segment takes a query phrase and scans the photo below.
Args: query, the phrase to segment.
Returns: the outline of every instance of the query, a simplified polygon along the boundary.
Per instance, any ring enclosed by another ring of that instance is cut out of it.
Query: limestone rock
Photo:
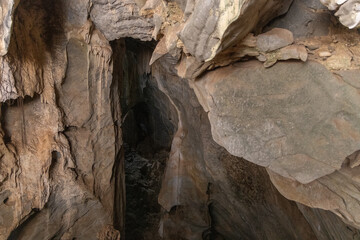
[[[182,60],[189,62],[196,62],[196,69],[189,71],[183,68],[181,76],[190,76],[194,78],[199,75],[209,67],[208,62],[212,60],[218,55],[242,41],[250,32],[261,28],[269,21],[277,16],[286,12],[292,1],[284,1],[280,0],[255,2],[247,3],[243,1],[208,1],[204,2],[200,1],[190,1],[183,1],[179,4],[185,9],[180,9],[177,3],[170,2],[166,4],[155,4],[153,7],[157,6],[154,11],[154,20],[158,19],[159,24],[156,24],[154,38],[160,33],[164,35],[155,52],[152,63],[167,52],[174,51],[174,46],[182,50],[186,55]],[[291,38],[288,31],[285,42]],[[283,32],[287,30],[280,30]]]
[[[0,102],[4,102],[11,99],[16,99],[18,96],[18,92],[16,88],[15,81],[15,80],[11,66],[6,58],[0,58],[0,71],[2,74],[2,78],[0,90]]]
[[[138,39],[145,41],[150,41],[152,38],[152,33],[154,26],[151,19],[144,18],[139,15],[140,8],[139,7],[134,0],[117,0],[109,2],[102,0],[95,0],[91,9],[90,16],[95,25],[105,36],[109,41],[120,38],[125,37],[130,37]]]
[[[330,57],[332,54],[331,53],[327,51],[322,51],[324,52],[320,52],[319,55],[321,57]]]
[[[273,68],[266,70],[254,61],[216,70],[207,74],[194,84],[201,103],[209,114],[214,139],[231,153],[268,168],[285,177],[291,178],[303,183],[307,183],[338,170],[347,156],[358,150],[359,146],[359,111],[357,103],[360,99],[356,89],[344,82],[340,82],[326,69],[321,65],[314,62],[277,64]]]
[[[290,30],[293,34],[295,39],[302,38],[308,38],[314,36],[319,37],[328,35],[331,28],[331,17],[332,13],[326,9],[326,7],[321,4],[319,0],[294,0],[289,10],[286,14],[279,17],[273,20],[265,29],[266,30],[276,27],[279,28],[284,28]]]
[[[166,169],[159,197],[159,202],[165,210],[160,223],[160,232],[164,239],[177,239],[181,237],[187,239],[215,238],[224,239],[260,239],[264,237],[278,239],[291,239],[297,236],[303,239],[315,239],[314,234],[295,205],[284,198],[272,187],[264,168],[257,166],[242,159],[231,155],[223,148],[214,142],[211,135],[209,121],[206,115],[189,86],[187,80],[179,78],[169,73],[168,68],[171,64],[171,57],[159,59],[152,68],[158,87],[168,96],[169,100],[177,110],[179,122],[177,130],[172,143],[170,155],[166,165]]]
[[[258,49],[263,52],[268,52],[276,50],[280,48],[285,47],[293,43],[294,42],[293,33],[288,30],[279,28],[275,28],[265,33],[261,34],[257,37],[257,43],[256,41],[257,47]]]
[[[0,56],[4,56],[7,52],[11,37],[12,28],[13,20],[13,14],[16,7],[20,0],[10,0],[8,1],[2,1],[0,4],[0,52]]]
[[[336,10],[338,11],[334,14],[339,18],[340,23],[342,24],[350,29],[356,28],[360,26],[360,10],[359,1],[357,0],[320,0],[321,2],[331,10]]]
[[[339,19],[339,20],[342,24],[350,29],[352,29],[360,26],[360,10],[359,1],[355,0],[339,0],[337,4],[342,4],[339,9],[335,14]]]
[[[313,229],[317,239],[321,240],[332,239],[330,238],[343,240],[352,239],[358,239],[360,236],[360,232],[357,228],[344,224],[344,222],[334,214],[330,212],[325,210],[307,207],[297,202],[298,207],[305,217]]]
[[[359,89],[360,87],[360,80],[358,76],[359,76],[360,72],[359,70],[344,70],[340,71],[336,71],[335,73],[344,81],[355,88]]]
[[[121,230],[124,221],[121,213],[123,192],[121,192],[122,185],[114,182],[121,180],[123,168],[118,164],[120,157],[121,131],[119,126],[113,126],[118,121],[120,108],[118,99],[114,104],[108,99],[114,95],[111,91],[118,91],[116,83],[112,84],[112,64],[110,60],[112,53],[109,43],[99,31],[93,28],[84,35],[82,29],[89,29],[88,19],[89,1],[63,1],[49,2],[38,0],[20,2],[15,12],[12,36],[7,55],[1,58],[1,95],[2,107],[1,141],[2,145],[0,165],[0,194],[2,201],[0,207],[0,239],[48,239],[52,238],[65,239],[91,239],[106,226],[113,226]]]
[[[357,32],[340,26],[326,7],[336,10],[341,23],[355,29],[359,23],[358,0],[339,1],[323,0],[215,0],[57,0],[10,0],[0,2],[0,239],[123,239],[217,239],[346,239],[359,237],[360,223],[359,190],[360,140],[360,102],[358,74],[360,49]]]
[[[358,166],[351,168],[346,162],[341,169],[331,174],[327,175],[307,184],[302,184],[296,181],[285,178],[271,171],[268,171],[272,181],[279,191],[285,196],[290,199],[311,207],[323,209],[331,211],[338,216],[343,219],[343,221],[357,228],[360,226],[359,217],[359,193],[357,189],[359,184],[359,180],[357,176],[360,168]]]
[[[251,31],[259,25],[263,24],[270,20],[274,17],[281,14],[287,10],[292,1],[262,1],[246,3],[245,1],[234,0],[236,1],[196,1],[193,11],[186,23],[180,35],[180,38],[189,52],[200,61],[207,61],[213,59],[217,53],[229,47],[233,44],[242,39]]]
[[[267,32],[255,36],[252,34],[248,34],[242,41],[218,54],[214,59],[205,63],[198,62],[194,57],[188,56],[182,56],[180,61],[177,66],[177,74],[182,77],[192,79],[194,79],[199,76],[207,70],[211,70],[219,67],[223,67],[235,62],[240,61],[247,57],[256,57],[259,61],[264,62],[264,67],[270,67],[278,61],[282,60],[297,59],[305,62],[308,58],[308,54],[306,49],[303,45],[293,44],[293,34],[288,30],[279,28],[275,28]],[[170,51],[161,41],[158,45],[153,54],[153,59],[157,59]]]
[[[320,0],[320,2],[326,6],[331,10],[336,10],[339,6],[341,4],[347,1],[348,0]]]

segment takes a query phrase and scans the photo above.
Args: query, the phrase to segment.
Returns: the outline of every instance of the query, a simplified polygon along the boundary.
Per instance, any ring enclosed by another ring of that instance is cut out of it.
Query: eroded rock
[[[338,216],[345,222],[359,229],[359,192],[357,189],[359,184],[359,180],[357,176],[360,168],[357,166],[352,168],[346,163],[341,169],[307,184],[302,184],[298,182],[281,176],[271,171],[268,172],[272,181],[279,191],[285,196],[290,199],[311,207],[323,209],[331,211]]]
[[[91,4],[93,4],[90,15],[91,19],[99,30],[102,32],[109,41],[120,38],[125,37],[130,37],[138,39],[145,41],[150,41],[152,38],[152,33],[154,26],[151,19],[144,18],[139,15],[139,11],[140,9],[137,3],[133,0],[117,0],[109,2],[102,0],[96,0]]]
[[[231,153],[268,168],[285,177],[291,178],[303,183],[307,183],[338,170],[347,156],[358,150],[360,137],[358,124],[359,118],[357,103],[360,99],[356,89],[344,82],[339,82],[336,77],[320,64],[314,62],[302,63],[280,63],[267,70],[254,61],[212,71],[194,83],[198,98],[209,115],[214,139]]]
[[[15,13],[12,38],[7,55],[2,58],[1,79],[2,88],[1,101],[8,101],[2,105],[2,137],[4,141],[0,163],[4,170],[0,171],[1,216],[0,239],[34,239],[38,238],[91,239],[106,226],[110,225],[122,231],[124,221],[121,209],[123,205],[121,176],[123,170],[119,164],[120,159],[121,133],[120,127],[114,124],[120,117],[120,105],[116,99],[114,104],[109,99],[118,91],[115,82],[110,90],[112,75],[111,48],[105,37],[87,21],[89,1],[64,1],[50,2],[35,0],[20,2]]]
[[[299,236],[303,239],[311,239],[315,237],[294,203],[290,202],[281,196],[271,185],[263,168],[231,155],[223,148],[216,144],[212,138],[208,118],[196,98],[185,79],[181,79],[169,73],[167,69],[171,64],[171,58],[167,58],[169,62],[159,61],[154,64],[153,71],[160,89],[168,96],[170,101],[178,111],[179,124],[177,133],[174,137],[169,158],[167,162],[161,190],[159,197],[159,202],[166,211],[163,214],[160,228],[160,232],[164,239],[176,239],[180,238],[193,239],[203,238],[234,239],[257,239],[265,237],[279,239],[287,239]]]
[[[235,1],[196,1],[193,11],[186,23],[181,33],[180,38],[188,51],[200,61],[207,61],[213,59],[215,55],[245,37],[246,35],[260,24],[264,24],[272,18],[286,11],[292,1],[264,1],[247,3],[244,1]]]
[[[10,42],[12,29],[13,19],[13,14],[16,7],[20,0],[10,0],[8,1],[2,1],[0,4],[0,52],[0,56],[4,56],[7,53]]]
[[[289,30],[277,28],[275,28],[265,33],[259,35],[256,42],[257,46],[258,49],[263,52],[268,52],[276,50],[280,48],[285,47],[293,43],[294,41],[293,34]]]
[[[360,23],[360,2],[357,0],[320,0],[321,2],[331,10],[336,10],[338,11],[334,14],[339,18],[340,23],[342,24],[350,29],[351,29],[359,27]]]
[[[271,20],[287,11],[292,1],[279,0],[265,1],[124,0],[58,1],[29,0],[20,2],[6,1],[0,3],[0,84],[1,120],[0,143],[0,239],[119,239],[125,235],[125,188],[123,139],[135,145],[142,139],[138,149],[165,148],[160,155],[139,156],[137,152],[128,170],[132,184],[138,185],[141,195],[127,195],[137,203],[127,205],[130,215],[143,205],[154,207],[140,221],[145,235],[154,240],[161,235],[165,239],[275,239],[306,239],[349,238],[357,235],[360,224],[358,180],[359,156],[359,103],[357,70],[359,66],[357,33],[337,26],[336,21],[330,22],[331,13],[317,0],[295,0],[288,13],[265,26]],[[324,1],[329,8],[336,9],[341,23],[351,28],[358,26],[358,1]],[[151,58],[153,43],[147,43],[149,49],[133,39],[110,41],[129,36],[142,41],[159,40]],[[299,204],[292,202],[282,197],[271,184],[270,179],[283,195]],[[131,215],[133,226],[137,226],[137,217],[141,215]],[[240,157],[268,168],[269,178],[264,168],[248,162]],[[160,191],[159,184],[163,168],[166,168]],[[298,204],[322,209],[317,211]],[[159,234],[156,229],[161,214]],[[151,118],[145,116],[147,111],[151,112]],[[158,200],[162,207],[155,203],[159,191]],[[148,90],[151,96],[145,97]]]

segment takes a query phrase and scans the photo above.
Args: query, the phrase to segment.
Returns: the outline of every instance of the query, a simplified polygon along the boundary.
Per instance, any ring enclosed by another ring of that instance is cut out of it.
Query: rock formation
[[[351,29],[358,27],[360,24],[360,2],[356,0],[337,0],[333,1],[325,0],[320,0],[321,2],[331,10],[338,10],[335,14],[335,16],[339,17],[339,21],[345,26]]]
[[[0,2],[0,154],[0,239],[172,239],[360,239],[360,233],[360,165],[360,101],[359,88],[360,48],[357,28],[360,24],[360,2],[356,0],[269,0],[110,0],[9,0]]]

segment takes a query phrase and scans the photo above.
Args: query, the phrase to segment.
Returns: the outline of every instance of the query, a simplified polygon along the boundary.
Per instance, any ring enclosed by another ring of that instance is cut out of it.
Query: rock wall
[[[302,239],[314,239],[315,235],[295,204],[283,198],[271,184],[264,169],[247,162],[243,159],[232,156],[223,148],[214,142],[211,135],[209,122],[206,115],[189,86],[187,80],[168,73],[169,62],[164,61],[153,66],[153,73],[159,86],[167,95],[178,111],[179,121],[177,131],[174,137],[159,197],[159,202],[165,210],[160,223],[160,235],[166,239],[237,239],[258,239],[264,237],[275,239],[292,239],[298,237]]]
[[[359,83],[360,49],[358,43],[359,1],[292,0],[251,1],[235,0],[111,0],[61,0],[57,1],[35,0],[19,0],[0,2],[0,136],[0,239],[287,239],[358,239],[360,235],[359,153],[360,147]]]
[[[32,1],[21,1],[14,12],[11,39],[7,54],[0,60],[3,62],[2,81],[5,85],[2,91],[2,128],[1,189],[1,210],[0,239],[91,239],[105,231],[110,231],[116,222],[116,228],[120,230],[123,224],[123,184],[115,184],[122,177],[121,152],[122,143],[120,126],[115,123],[120,120],[120,106],[117,93],[118,83],[113,80],[113,65],[111,59],[112,50],[106,38],[88,20],[90,2],[82,1],[60,1],[52,2],[36,0]]]

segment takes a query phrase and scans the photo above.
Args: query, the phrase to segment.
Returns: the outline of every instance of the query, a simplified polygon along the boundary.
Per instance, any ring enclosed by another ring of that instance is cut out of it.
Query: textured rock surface
[[[357,89],[345,82],[341,82],[324,67],[316,62],[300,63],[280,63],[267,70],[256,62],[249,62],[235,65],[208,73],[194,84],[198,97],[209,114],[214,139],[232,154],[249,160],[259,165],[267,167],[285,177],[291,178],[303,183],[308,183],[316,179],[339,169],[346,157],[358,150],[360,142],[359,109],[357,105],[360,100]]]
[[[278,0],[236,0],[202,1],[186,0],[165,1],[155,0],[62,0],[56,1],[34,0],[0,1],[0,239],[172,239],[358,239],[360,224],[359,164],[360,134],[359,88],[360,48],[357,31],[342,27],[356,28],[359,22],[358,1]],[[338,21],[326,7],[337,10]]]
[[[214,239],[257,239],[265,237],[272,239],[290,239],[298,237],[302,239],[313,239],[315,236],[294,203],[286,200],[271,186],[264,168],[259,167],[240,158],[232,156],[212,140],[209,122],[205,113],[185,80],[169,73],[176,71],[169,69],[171,58],[166,63],[164,59],[153,67],[153,73],[159,86],[167,95],[178,111],[179,121],[178,128],[173,141],[169,158],[167,162],[162,186],[159,197],[159,202],[166,211],[163,215],[160,228],[160,232],[165,239]]]
[[[99,30],[103,32],[105,36],[109,41],[120,38],[125,37],[130,37],[146,41],[152,40],[152,34],[154,26],[152,19],[147,19],[139,15],[140,6],[133,0],[118,0],[112,1],[96,0],[91,2],[93,5],[91,9],[90,16],[95,25]]]
[[[360,239],[360,231],[357,229],[348,225],[344,224],[341,219],[334,214],[324,210],[314,208],[310,208],[305,206],[298,203],[298,207],[305,217],[311,226],[318,240],[319,239],[344,239],[342,240],[351,239]]]
[[[334,14],[339,18],[339,20],[342,24],[350,29],[354,28],[359,27],[360,23],[360,12],[359,1],[355,0],[320,0],[321,2],[331,10],[336,10],[338,11]]]
[[[275,16],[280,15],[287,11],[291,1],[284,1],[280,0],[270,1],[253,1],[249,3],[245,1],[237,0],[232,1],[196,1],[193,7],[192,13],[189,17],[181,33],[180,38],[189,52],[199,60],[211,60],[219,52],[235,43],[243,38],[251,31],[259,25],[265,24]],[[186,3],[190,4],[191,0]]]
[[[10,41],[12,28],[13,20],[13,13],[16,8],[16,7],[19,2],[19,0],[10,0],[8,1],[2,1],[0,4],[0,36],[1,34],[0,41],[0,56],[4,56],[7,52]]]
[[[331,12],[326,10],[326,7],[321,4],[320,1],[306,0],[294,0],[288,12],[284,15],[274,20],[269,26],[265,27],[270,29],[274,27],[285,28],[289,30],[293,33],[295,38],[307,37],[320,36],[328,35],[331,22]]]
[[[167,53],[180,60],[179,65],[186,65],[187,70],[185,74],[178,70],[180,76],[188,78],[194,78],[198,76],[207,69],[211,69],[217,67],[215,65],[230,56],[231,54],[223,52],[228,50],[235,45],[240,43],[250,32],[255,31],[259,33],[264,26],[271,20],[276,17],[285,13],[288,9],[292,1],[285,1],[279,0],[269,1],[251,2],[237,0],[233,1],[181,1],[169,2],[160,5],[160,1],[147,1],[154,4],[152,8],[145,5],[142,9],[149,15],[153,14],[155,26],[153,34],[155,39],[162,37],[153,55],[152,63]],[[240,58],[231,58],[233,63]],[[224,56],[218,60],[217,55]]]
[[[269,171],[272,181],[282,194],[288,198],[304,204],[311,207],[329,210],[345,220],[345,222],[352,224],[358,228],[359,226],[359,199],[357,187],[359,186],[357,174],[358,176],[359,167],[351,167],[346,164],[345,163],[342,169],[331,174],[318,179],[308,184],[303,184],[280,176],[270,171]]]
[[[114,203],[117,194],[121,196],[121,186],[115,185],[117,164],[120,157],[121,136],[119,127],[114,126],[120,110],[118,102],[112,95],[111,91],[116,91],[116,84],[112,84],[112,65],[108,60],[110,46],[105,38],[96,29],[92,32],[90,40],[83,32],[82,25],[86,31],[88,3],[83,1],[66,1],[48,2],[34,0],[20,2],[14,17],[13,31],[8,54],[1,60],[11,65],[10,69],[3,71],[2,79],[9,81],[8,86],[4,85],[7,95],[3,93],[2,97],[3,101],[20,96],[16,101],[9,101],[2,106],[3,151],[0,195],[2,200],[1,212],[0,239],[48,239],[52,238],[73,239],[91,239],[99,233],[110,230],[114,224],[114,216],[117,216],[118,229],[121,229],[122,216],[116,214],[116,208],[125,204],[121,199]],[[30,27],[35,25],[39,28],[35,30]]]

